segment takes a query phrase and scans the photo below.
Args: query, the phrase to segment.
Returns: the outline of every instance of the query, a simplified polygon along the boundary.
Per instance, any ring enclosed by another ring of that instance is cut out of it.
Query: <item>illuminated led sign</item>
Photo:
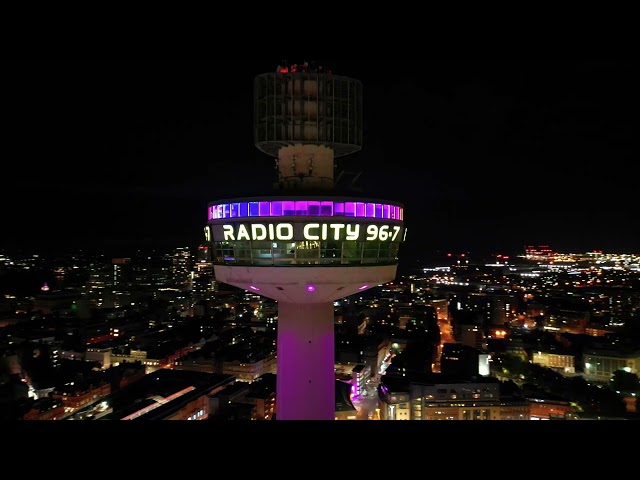
[[[371,223],[317,222],[301,223],[234,223],[210,225],[213,241],[324,241],[328,240],[343,241],[368,241],[399,242],[404,241],[404,227],[397,224]]]

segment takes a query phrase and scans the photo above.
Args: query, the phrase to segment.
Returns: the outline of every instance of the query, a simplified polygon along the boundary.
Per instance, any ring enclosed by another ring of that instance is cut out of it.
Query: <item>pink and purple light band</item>
[[[396,205],[366,202],[344,201],[336,202],[330,201],[292,200],[290,201],[265,201],[225,203],[214,205],[208,207],[208,220],[214,220],[236,218],[262,217],[299,216],[310,216],[331,217],[336,216],[398,220],[403,221],[403,208]]]

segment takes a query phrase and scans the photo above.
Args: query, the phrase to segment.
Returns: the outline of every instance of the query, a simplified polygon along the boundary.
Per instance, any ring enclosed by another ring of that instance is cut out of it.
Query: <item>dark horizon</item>
[[[599,250],[611,253],[639,253],[636,219],[639,204],[630,173],[635,118],[628,102],[634,89],[631,60],[607,58],[562,58],[509,63],[502,60],[431,60],[427,75],[410,68],[382,68],[377,64],[338,60],[322,61],[337,74],[359,79],[363,83],[365,129],[362,152],[337,159],[339,172],[361,173],[358,184],[365,196],[403,202],[408,242],[401,247],[402,263],[430,256],[432,252],[518,253],[527,245],[550,245],[555,251],[576,253]],[[105,61],[83,66],[82,75],[74,64],[58,66],[56,80],[24,101],[13,133],[21,148],[9,158],[2,200],[5,229],[0,248],[58,253],[80,248],[108,252],[195,245],[203,241],[207,203],[217,199],[270,194],[275,175],[274,160],[256,149],[253,142],[253,80],[258,74],[274,71],[280,61],[229,61],[221,72],[180,65],[177,74],[166,64]]]

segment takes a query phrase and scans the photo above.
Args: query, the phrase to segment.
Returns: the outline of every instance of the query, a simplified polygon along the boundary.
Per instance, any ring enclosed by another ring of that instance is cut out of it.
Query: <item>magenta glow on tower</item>
[[[362,150],[362,83],[358,80],[333,74],[329,71],[306,65],[297,69],[280,67],[275,72],[258,75],[254,82],[254,137],[256,148],[275,159],[276,180],[271,196],[225,199],[209,203],[206,239],[210,242],[216,280],[276,300],[278,305],[277,342],[276,419],[281,420],[335,420],[335,390],[334,301],[394,280],[396,276],[399,247],[405,236],[403,205],[399,202],[364,197],[353,192],[340,193],[336,187],[335,159]]]

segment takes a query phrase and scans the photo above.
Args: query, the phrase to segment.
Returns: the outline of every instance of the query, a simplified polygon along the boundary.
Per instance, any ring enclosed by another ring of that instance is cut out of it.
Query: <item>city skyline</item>
[[[631,163],[631,110],[626,103],[631,91],[631,60],[568,58],[557,60],[519,62],[472,60],[435,60],[420,67],[404,60],[385,65],[341,60],[321,61],[336,74],[361,79],[364,90],[364,135],[362,151],[338,161],[343,185],[355,179],[363,196],[396,200],[404,204],[408,232],[401,258],[419,260],[423,255],[439,251],[516,253],[529,244],[546,244],[558,251],[638,252],[639,248],[632,218],[638,207],[628,171]],[[257,150],[253,140],[253,80],[257,74],[273,71],[282,60],[236,60],[221,63],[217,68],[180,67],[177,71],[152,61],[136,64],[129,58],[123,62],[89,63],[81,80],[71,82],[79,68],[61,63],[56,83],[27,102],[32,116],[24,119],[27,129],[15,129],[23,148],[4,171],[10,180],[3,191],[3,215],[8,226],[0,247],[54,252],[83,247],[114,252],[139,247],[165,247],[202,242],[208,200],[268,194],[276,177],[272,159]]]
[[[425,269],[424,276],[404,274],[461,251],[474,263],[489,253],[524,254],[526,245],[547,246],[555,252],[640,252],[635,216],[638,210],[632,166],[633,59],[571,55],[575,52],[514,52],[442,53],[441,46],[404,42],[406,55],[374,58],[369,40],[351,43],[350,54],[362,60],[316,60],[336,73],[363,81],[365,121],[363,150],[338,162],[343,186],[354,180],[363,196],[398,201],[406,211],[407,242],[400,247],[399,277],[344,313],[369,315],[375,303],[375,320],[366,335],[385,336],[380,325],[390,320],[399,327],[407,321],[393,303],[408,300],[417,325],[423,318],[422,303],[446,297],[453,316],[436,326],[446,341],[472,342],[473,338],[450,338],[454,309],[458,320],[480,319],[486,336],[498,331],[488,326],[499,321],[504,298],[518,299],[523,322],[508,313],[517,340],[531,349],[528,366],[550,373],[550,353],[565,352],[569,340],[578,375],[589,374],[587,346],[620,348],[618,331],[637,323],[637,263],[609,269],[614,262],[585,262],[586,255],[566,264],[567,270],[521,264],[454,269]],[[5,297],[0,309],[18,328],[4,328],[7,351],[19,349],[26,368],[34,364],[27,340],[47,339],[47,326],[60,331],[50,349],[69,338],[67,325],[91,324],[74,359],[78,371],[85,371],[93,333],[117,325],[116,350],[132,344],[153,361],[157,345],[175,344],[179,352],[191,343],[182,331],[206,331],[208,338],[248,320],[245,311],[220,319],[231,297],[234,311],[251,297],[224,284],[196,282],[185,292],[169,272],[173,249],[204,243],[208,203],[214,199],[269,195],[277,176],[272,159],[256,149],[253,139],[253,81],[257,75],[275,70],[281,55],[260,58],[260,42],[252,42],[252,53],[239,55],[226,29],[224,42],[207,42],[207,53],[197,57],[185,49],[161,50],[153,40],[119,50],[109,34],[101,47],[77,35],[63,46],[64,29],[24,55],[19,49],[9,49],[20,60],[8,70],[7,98],[19,108],[9,114],[10,153],[3,166],[2,211],[5,228],[0,238],[0,253],[16,263],[0,263]],[[434,447],[455,452],[445,458],[469,457],[460,440],[474,441],[474,457],[500,461],[500,441],[538,431],[520,450],[547,438],[579,467],[589,462],[588,447],[597,438],[621,439],[623,456],[627,442],[605,430],[621,422],[532,421],[468,424],[446,421],[426,424]],[[266,431],[258,422],[222,422],[243,417],[223,416],[212,424],[174,421],[169,428],[228,434],[223,447],[230,452]],[[17,421],[16,434],[52,428],[91,433],[108,425],[118,433],[167,432],[166,422],[77,423]],[[212,347],[181,358],[181,369],[205,352],[221,359],[230,346],[256,353],[260,331],[251,340],[207,342]],[[412,428],[427,431],[420,422],[341,424],[373,433],[388,432],[412,440]],[[75,294],[84,305],[97,305],[86,319],[86,309],[43,315],[40,301]],[[517,378],[532,418],[548,375]],[[320,442],[303,433],[275,448],[276,456],[313,448],[317,464]],[[220,392],[206,408],[213,421],[217,405],[235,396],[234,412],[247,413],[248,398],[236,388]],[[173,397],[165,391],[142,391],[126,408],[137,410],[141,402]],[[578,332],[577,310],[591,314],[583,328],[602,328],[597,337]],[[131,283],[123,283],[116,257],[131,257]],[[577,405],[605,407],[595,386]],[[64,438],[51,444],[67,457],[74,444]],[[35,409],[25,419],[50,417],[54,410]],[[278,428],[308,428],[312,423],[278,422]],[[197,460],[201,442],[190,442],[188,458]],[[498,340],[479,351],[501,356]],[[38,279],[16,294],[18,278]],[[387,413],[399,404],[374,396]],[[562,400],[575,401],[579,391],[565,388]],[[341,345],[340,355],[348,358],[359,351]],[[541,311],[545,321],[523,334]],[[409,406],[418,399],[428,421],[426,400],[410,396]],[[60,283],[41,283],[64,271]],[[423,46],[419,59],[408,46]],[[102,321],[115,309],[125,314]],[[51,383],[39,381],[43,397]],[[192,264],[191,279],[198,277],[197,263]],[[542,330],[561,324],[561,333]],[[93,379],[109,372],[90,370]],[[603,378],[604,392],[614,380]],[[411,406],[406,413],[414,421],[416,413]],[[159,255],[136,255],[154,249]],[[477,437],[478,428],[492,436]],[[123,299],[132,301],[120,310]]]

